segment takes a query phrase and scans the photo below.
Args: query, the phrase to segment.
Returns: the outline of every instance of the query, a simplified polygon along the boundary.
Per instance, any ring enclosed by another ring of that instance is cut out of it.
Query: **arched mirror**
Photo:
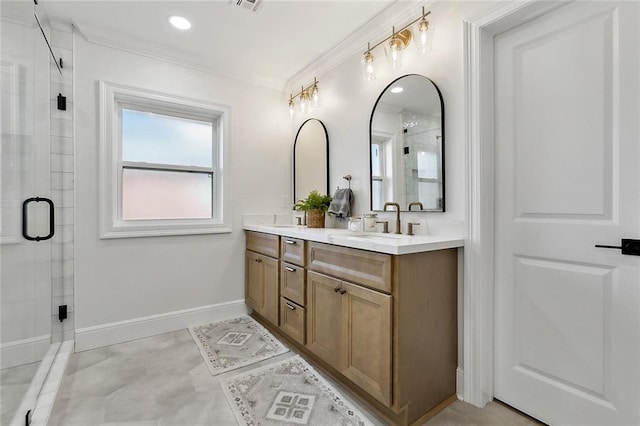
[[[325,125],[318,119],[311,118],[305,121],[298,130],[294,144],[294,158],[293,167],[294,181],[293,185],[294,197],[294,202],[307,197],[310,191],[317,190],[322,193],[328,194],[329,188],[329,145],[328,134]]]
[[[382,211],[385,202],[397,202],[403,211],[411,209],[434,212],[443,212],[445,207],[444,164],[444,104],[439,90],[431,80],[423,76],[414,74],[401,77],[389,84],[379,97],[373,109],[370,122],[370,156],[371,210]]]

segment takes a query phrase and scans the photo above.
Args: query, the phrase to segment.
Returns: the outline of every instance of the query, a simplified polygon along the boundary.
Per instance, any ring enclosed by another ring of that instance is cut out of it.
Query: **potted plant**
[[[304,211],[307,215],[307,226],[310,228],[324,228],[325,212],[328,210],[332,197],[327,195],[320,194],[317,190],[311,191],[306,199],[300,200],[296,203],[294,207],[296,211]]]

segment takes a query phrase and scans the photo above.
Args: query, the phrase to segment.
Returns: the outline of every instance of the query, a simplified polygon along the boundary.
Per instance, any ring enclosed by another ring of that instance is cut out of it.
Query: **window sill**
[[[232,233],[231,227],[226,225],[220,225],[215,227],[173,228],[168,228],[142,229],[139,227],[133,228],[125,227],[121,229],[114,229],[101,232],[100,239],[136,238],[147,237],[177,236],[186,235],[226,234]]]

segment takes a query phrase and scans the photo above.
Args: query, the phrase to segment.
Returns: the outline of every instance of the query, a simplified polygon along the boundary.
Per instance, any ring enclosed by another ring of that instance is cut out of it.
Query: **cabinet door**
[[[335,290],[341,288],[342,281],[309,271],[307,271],[307,348],[335,368],[339,370],[339,352],[341,348],[341,335],[342,295]]]
[[[263,268],[260,262],[263,256],[261,256],[251,251],[245,251],[245,295],[246,303],[253,309],[260,313],[264,302]]]
[[[246,287],[245,294],[247,304],[272,323],[278,326],[279,308],[279,261],[275,259],[255,253],[250,251],[246,251]]]
[[[392,297],[360,286],[342,282],[342,316],[342,325],[343,347],[341,352],[340,369],[341,373],[381,402],[387,406],[391,406],[392,338]]]
[[[279,298],[279,261],[276,259],[265,257],[262,260],[264,283],[264,298],[263,309],[261,313],[264,317],[275,325],[279,325],[279,307],[280,303]]]

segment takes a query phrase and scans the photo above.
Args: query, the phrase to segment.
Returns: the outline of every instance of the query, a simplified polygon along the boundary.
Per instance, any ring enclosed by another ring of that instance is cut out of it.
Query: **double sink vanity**
[[[245,225],[246,239],[246,302],[253,310],[253,317],[281,337],[360,398],[371,409],[392,424],[405,425],[421,422],[450,401],[456,390],[457,340],[457,247],[464,245],[461,239],[369,233],[357,233],[336,229],[316,229],[294,226]]]
[[[403,207],[419,206],[419,210],[432,213],[445,212],[444,157],[444,105],[438,88],[428,78],[413,74],[396,79],[387,86],[374,105],[370,123],[370,192],[370,210],[379,211],[395,206],[397,219],[383,228],[397,233],[353,232],[346,229],[310,228],[292,225],[245,225],[246,240],[245,279],[246,302],[253,310],[253,316],[348,389],[384,420],[395,425],[421,424],[455,399],[457,356],[457,294],[458,248],[464,245],[463,239],[401,234],[400,212]],[[308,119],[301,126],[294,141],[293,184],[294,201],[303,198],[312,190],[329,191],[329,142],[326,125],[317,119]],[[406,232],[412,234],[417,223],[407,223]],[[426,226],[417,230],[419,234],[427,233]]]

